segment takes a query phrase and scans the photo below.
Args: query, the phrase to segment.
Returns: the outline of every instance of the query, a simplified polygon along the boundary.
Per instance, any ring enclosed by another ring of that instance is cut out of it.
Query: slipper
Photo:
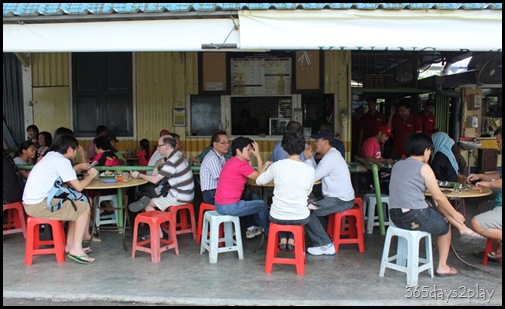
[[[462,273],[457,269],[453,267],[450,267],[450,272],[448,273],[441,273],[435,272],[435,275],[438,277],[448,277],[458,275]]]
[[[497,254],[496,252],[492,251],[487,254],[487,255],[489,259],[494,260],[498,260],[502,259],[502,254]]]
[[[87,254],[92,253],[94,250],[88,247],[87,248],[83,248],[84,252]],[[65,252],[68,253],[70,252]]]
[[[459,238],[461,242],[468,244],[480,245],[485,246],[485,244],[487,240],[485,237],[483,237],[476,233],[472,233],[471,235],[461,235],[460,238]]]
[[[91,239],[91,243],[101,243],[102,241],[101,239],[93,236]],[[87,240],[83,240],[83,244],[84,243],[90,242],[90,241],[88,238]]]
[[[68,253],[67,256],[73,260],[81,264],[89,264],[94,262],[94,260],[92,261],[88,261],[83,258],[90,258],[86,255],[78,256],[71,255],[73,254]]]

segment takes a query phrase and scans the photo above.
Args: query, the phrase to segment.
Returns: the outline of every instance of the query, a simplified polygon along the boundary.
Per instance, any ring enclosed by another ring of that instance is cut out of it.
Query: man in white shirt
[[[327,216],[331,214],[344,211],[353,207],[354,203],[355,193],[352,184],[349,169],[341,153],[332,146],[331,142],[334,137],[332,130],[322,130],[318,133],[311,136],[315,141],[315,151],[319,153],[323,156],[320,162],[316,166],[311,158],[313,157],[312,146],[305,149],[304,154],[307,159],[305,163],[315,168],[315,177],[314,181],[322,181],[322,189],[323,199],[317,201],[317,205],[310,203],[308,208],[312,210],[310,218],[310,222],[306,225],[306,231],[314,246],[307,249],[308,253],[314,255],[331,255],[335,254],[335,249],[333,243],[327,234],[318,217]]]

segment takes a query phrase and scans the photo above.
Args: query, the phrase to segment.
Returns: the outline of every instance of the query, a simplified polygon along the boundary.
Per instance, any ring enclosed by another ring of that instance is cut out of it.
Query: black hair
[[[73,136],[72,135],[64,134],[59,137],[57,141],[56,139],[51,146],[51,150],[59,153],[64,155],[67,151],[69,146],[70,147],[74,150],[78,148],[78,143],[77,139]]]
[[[75,137],[74,133],[71,129],[64,127],[60,127],[55,130],[53,138],[53,142],[52,144],[57,142],[57,141],[61,136],[66,135],[74,136]]]
[[[419,156],[423,155],[425,150],[428,148],[434,149],[434,145],[432,139],[427,135],[423,133],[416,133],[409,136],[406,141],[406,155],[409,156]]]
[[[38,136],[39,132],[39,130],[37,126],[33,124],[31,125],[29,125],[26,129],[26,131],[29,131],[30,129],[35,131],[37,136]]]
[[[249,145],[252,145],[254,141],[252,139],[240,136],[241,137],[238,137],[233,140],[231,145],[232,149],[232,154],[235,156],[237,153],[237,149],[241,151]]]
[[[494,136],[501,135],[502,133],[502,128],[501,126],[497,128],[494,133]]]
[[[95,145],[97,149],[101,149],[107,151],[113,150],[112,149],[112,147],[107,137],[105,136],[99,136],[95,138],[94,138],[93,142]]]
[[[107,127],[103,125],[98,125],[96,128],[95,133],[96,131],[96,136],[99,136],[103,134],[103,135],[107,135],[109,132]]]
[[[145,138],[144,138],[140,140],[139,144],[141,148],[141,149],[145,150],[145,159],[148,160],[149,160],[150,153],[149,144],[149,140]]]
[[[410,110],[412,107],[410,103],[408,101],[404,100],[400,100],[396,105],[397,108],[404,107]]]
[[[301,134],[302,129],[302,125],[297,121],[291,120],[291,122],[290,120],[286,126],[286,132],[294,131],[295,132],[300,132]]]
[[[35,143],[30,140],[26,140],[21,142],[18,149],[17,156],[21,156],[23,151],[28,149],[32,146],[35,146]]]
[[[290,132],[286,132],[283,137],[281,144],[282,148],[289,154],[287,155],[293,155],[297,154],[298,155],[304,151],[305,147],[305,140],[302,134],[298,132],[292,131]]]
[[[225,131],[221,130],[216,130],[218,131],[214,131],[211,137],[211,142],[210,146],[212,147],[214,142],[219,142],[220,140],[220,136],[223,135],[227,136],[227,133]]]
[[[51,133],[50,133],[46,131],[42,131],[44,132],[40,132],[40,134],[38,134],[44,136],[45,143],[47,147],[50,147],[52,143],[52,137]]]

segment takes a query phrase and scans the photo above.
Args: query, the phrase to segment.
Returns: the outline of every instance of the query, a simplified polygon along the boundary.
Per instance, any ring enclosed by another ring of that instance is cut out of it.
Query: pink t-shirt
[[[369,156],[379,159],[382,158],[381,152],[381,148],[379,143],[375,137],[371,137],[367,139],[366,139],[363,143],[361,151],[361,155],[364,157]]]
[[[241,198],[248,176],[252,174],[255,171],[248,161],[242,161],[235,157],[232,157],[227,160],[220,174],[215,195],[215,204],[228,204],[237,203]]]

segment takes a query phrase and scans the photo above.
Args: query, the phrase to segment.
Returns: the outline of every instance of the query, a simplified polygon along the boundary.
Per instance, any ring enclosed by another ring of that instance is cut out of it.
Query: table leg
[[[124,213],[123,215],[124,207],[123,194],[123,190],[122,188],[118,188],[117,190],[118,200],[118,219],[117,217],[118,223],[118,233],[123,233],[123,229],[124,221],[123,223]]]

